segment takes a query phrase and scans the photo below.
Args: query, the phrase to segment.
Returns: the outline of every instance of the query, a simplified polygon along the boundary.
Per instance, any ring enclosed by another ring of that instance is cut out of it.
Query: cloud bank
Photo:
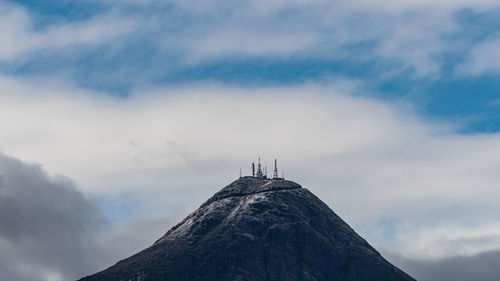
[[[498,205],[496,184],[499,178],[500,159],[490,152],[498,149],[498,134],[459,135],[453,132],[457,128],[447,123],[430,123],[413,113],[411,107],[403,102],[388,103],[349,94],[363,87],[355,82],[341,81],[328,85],[308,84],[298,87],[265,87],[249,89],[216,85],[202,85],[190,87],[145,89],[129,98],[116,98],[70,88],[66,85],[24,81],[3,78],[0,100],[2,149],[6,152],[26,160],[42,163],[51,173],[67,175],[79,183],[85,191],[99,194],[125,192],[143,192],[146,196],[164,194],[168,202],[168,192],[179,192],[180,197],[187,190],[199,190],[198,196],[175,200],[193,208],[238,173],[240,166],[245,172],[247,163],[260,155],[268,163],[276,155],[285,168],[285,174],[309,186],[353,223],[372,222],[384,217],[426,217],[436,210],[444,210],[445,215],[458,206],[466,209],[485,210],[484,219],[491,217],[485,213]],[[29,91],[38,88],[36,96]],[[73,96],[65,95],[70,90]]]
[[[93,258],[95,248],[91,242],[90,237],[104,225],[104,218],[96,204],[77,190],[69,179],[60,177],[50,177],[39,166],[31,164],[25,164],[13,158],[0,154],[0,222],[2,226],[0,230],[0,269],[3,280],[63,280],[83,274],[98,267],[103,260]]]
[[[153,217],[146,219],[133,219],[123,223],[111,225],[96,202],[76,189],[73,182],[67,178],[50,176],[38,165],[25,163],[0,153],[0,231],[0,270],[2,274],[2,280],[19,281],[41,280],[46,281],[73,280],[101,269],[149,245],[173,223],[169,217]]]
[[[498,271],[497,269],[500,264],[500,252],[498,250],[481,253],[477,255],[467,256],[460,256],[429,261],[427,260],[418,260],[405,258],[387,253],[384,255],[404,269],[416,279],[421,281],[444,280],[465,281],[474,280],[493,281],[498,279]]]

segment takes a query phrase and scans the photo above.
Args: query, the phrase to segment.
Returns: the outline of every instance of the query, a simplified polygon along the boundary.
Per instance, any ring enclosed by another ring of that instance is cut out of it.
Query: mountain
[[[80,279],[82,281],[216,281],[222,280],[263,281],[285,280],[290,281],[401,281],[414,279],[388,262],[324,203],[308,190],[294,182],[282,179],[265,179],[253,177],[242,177],[224,188],[203,204],[199,208],[170,230],[150,247],[96,274]]]

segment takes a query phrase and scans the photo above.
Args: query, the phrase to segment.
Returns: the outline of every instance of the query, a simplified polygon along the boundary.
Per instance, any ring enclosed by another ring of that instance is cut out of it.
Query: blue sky
[[[376,247],[424,281],[444,274],[451,280],[460,280],[449,272],[433,272],[427,263],[463,266],[455,261],[459,256],[478,261],[500,251],[500,225],[492,214],[500,212],[500,158],[495,154],[500,148],[499,78],[500,70],[500,4],[492,0],[416,1],[355,0],[347,2],[319,0],[239,1],[213,0],[197,1],[119,0],[87,1],[0,1],[0,163],[35,163],[46,173],[47,181],[57,183],[62,175],[68,188],[91,198],[106,222],[97,232],[84,237],[88,248],[127,244],[127,248],[116,247],[101,256],[103,263],[111,263],[144,247],[229,182],[259,156],[268,164],[277,156],[286,174],[315,193]],[[83,272],[64,272],[29,261],[43,268],[48,280],[75,278]],[[138,224],[144,230],[134,236],[127,232]],[[460,277],[480,279],[473,271]],[[64,269],[64,265],[56,255],[53,261]],[[18,205],[30,204],[24,196]],[[12,179],[27,173],[12,173]],[[96,269],[96,264],[89,262],[88,268]],[[159,219],[167,229],[158,226]]]
[[[109,21],[121,21],[131,24],[129,28],[112,40],[92,43],[74,41],[55,48],[35,46],[19,55],[3,58],[0,68],[4,74],[19,77],[64,76],[80,87],[103,91],[109,94],[127,96],[135,87],[156,85],[183,84],[205,81],[244,85],[291,85],[308,81],[323,81],[336,77],[362,80],[367,86],[366,94],[382,99],[404,99],[414,104],[418,111],[433,118],[463,122],[463,133],[499,131],[499,118],[496,107],[499,68],[495,66],[480,66],[471,56],[478,47],[496,38],[500,23],[495,6],[458,4],[446,5],[436,11],[412,3],[394,10],[375,9],[371,11],[360,6],[339,5],[339,12],[351,13],[336,21],[326,22],[337,15],[335,5],[321,2],[306,8],[296,3],[267,8],[266,14],[256,16],[261,22],[257,23],[237,6],[223,1],[208,11],[192,10],[175,2],[147,1],[143,4],[123,3],[112,1],[13,1],[6,5],[22,10],[30,18],[26,33],[41,33],[57,26],[86,25],[101,17]],[[227,28],[236,33],[251,29],[260,30],[270,26],[268,33],[254,34],[256,40],[261,36],[272,38],[278,32],[286,32],[291,38],[281,38],[283,43],[297,46],[269,46],[261,49],[250,46],[245,50],[234,50],[222,44],[205,53],[196,50],[198,58],[192,59],[184,44],[201,44],[221,27]],[[301,46],[301,36],[319,36]],[[293,25],[300,25],[297,38],[293,37]],[[330,14],[321,12],[321,5],[333,10]],[[246,3],[250,8],[263,9],[259,6]],[[403,35],[391,34],[400,28]],[[372,32],[362,32],[367,27],[373,28]],[[475,72],[468,68],[479,68]],[[351,32],[352,36],[343,34]]]

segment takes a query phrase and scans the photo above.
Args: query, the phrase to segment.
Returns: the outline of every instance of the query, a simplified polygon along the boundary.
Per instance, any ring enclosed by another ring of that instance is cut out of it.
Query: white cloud
[[[493,222],[489,222],[476,225],[461,225],[454,223],[447,223],[445,222],[439,225],[425,228],[420,228],[410,224],[400,230],[396,237],[398,251],[403,255],[408,258],[424,260],[449,258],[456,256],[469,256],[476,255],[480,253],[500,249],[500,224]]]
[[[134,20],[119,16],[111,12],[97,16],[85,21],[79,22],[59,22],[42,29],[35,28],[34,24],[25,9],[19,6],[2,1],[0,1],[0,60],[4,60],[22,59],[22,56],[30,52],[50,49],[50,51],[72,46],[79,46],[98,45],[103,44],[131,32],[137,28],[137,24]]]
[[[257,31],[235,30],[229,30],[210,35],[194,46],[193,56],[199,60],[208,57],[224,57],[233,55],[270,56],[285,57],[296,52],[314,44],[317,39],[314,34],[306,33],[302,34],[294,32],[287,34],[278,33],[274,34],[268,34]]]
[[[198,168],[223,178],[227,176],[227,170],[217,170],[222,166],[237,170],[233,165],[241,165],[260,154],[270,156],[277,154],[284,158],[293,155],[296,159],[334,155],[346,151],[356,151],[364,147],[391,141],[392,131],[403,129],[404,125],[396,121],[400,116],[390,106],[371,100],[365,100],[338,93],[334,87],[307,85],[295,88],[272,88],[246,89],[216,86],[201,86],[191,88],[163,89],[124,99],[81,94],[64,95],[71,90],[60,85],[44,91],[37,83],[26,86],[4,78],[1,110],[4,132],[1,139],[3,151],[31,161],[40,162],[52,172],[70,176],[92,191],[104,186],[135,189],[145,185],[156,187],[170,186],[167,180],[172,174],[189,173]],[[431,131],[408,116],[408,121],[418,131]],[[36,97],[22,94],[28,87],[41,89]],[[358,117],[351,117],[355,111]]]
[[[393,235],[421,241],[410,251],[405,244],[379,242],[388,247],[405,249],[412,253],[433,257],[447,254],[442,247],[434,253],[427,251],[435,242],[425,240],[425,232],[431,224],[421,226],[423,236],[414,237],[404,231],[405,220],[439,221],[460,226],[469,222],[454,214],[447,214],[450,208],[455,208],[477,223],[477,227],[462,228],[442,238],[456,241],[458,233],[464,232],[463,254],[473,253],[498,246],[494,239],[482,245],[471,243],[475,231],[489,225],[484,221],[499,209],[498,183],[500,179],[500,157],[492,152],[500,149],[500,134],[459,135],[449,124],[432,124],[418,117],[404,103],[389,103],[353,96],[343,91],[360,85],[345,86],[308,84],[291,87],[240,88],[217,85],[202,85],[174,88],[143,89],[129,98],[117,98],[78,90],[55,82],[19,81],[3,77],[0,84],[0,149],[23,160],[41,163],[50,173],[68,175],[84,190],[96,194],[131,194],[148,202],[147,206],[138,206],[143,214],[161,214],[176,207],[189,212],[216,191],[236,177],[241,166],[245,173],[248,163],[260,155],[267,164],[277,155],[286,177],[297,181],[313,191],[352,225],[376,225],[379,220],[392,219],[401,227],[395,229]],[[500,230],[495,228],[486,235],[500,235]]]
[[[481,75],[487,73],[496,73],[500,72],[500,38],[499,34],[494,34],[489,36],[485,41],[480,43],[473,47],[465,58],[463,62],[456,67],[456,72],[463,75],[469,75],[476,76]]]
[[[187,62],[199,63],[221,58],[270,56],[280,58],[292,56],[296,58],[319,58],[325,60],[347,59],[362,62],[379,58],[388,69],[388,73],[407,71],[414,74],[417,78],[438,78],[442,72],[443,57],[450,52],[460,52],[475,44],[471,40],[453,40],[453,36],[464,31],[463,23],[458,22],[456,13],[465,9],[478,13],[483,12],[498,6],[498,2],[494,1],[377,1],[364,0],[347,2],[318,0],[313,2],[295,1],[246,1],[236,4],[229,1],[173,1],[170,9],[161,12],[167,16],[181,14],[190,19],[189,25],[181,26],[171,22],[164,23],[162,16],[158,18],[159,33],[164,29],[170,31],[162,37],[165,52],[178,54],[180,48]]]
[[[378,1],[361,0],[352,2],[328,1],[246,1],[237,3],[223,0],[208,1],[145,1],[140,3],[127,1],[108,1],[105,13],[80,22],[58,22],[41,29],[35,28],[29,15],[22,7],[0,2],[0,40],[0,60],[16,61],[33,51],[52,51],[71,46],[81,46],[80,52],[76,51],[70,55],[78,56],[89,51],[89,46],[105,46],[112,50],[124,48],[123,52],[131,52],[125,46],[133,45],[138,38],[143,41],[149,52],[166,60],[165,67],[177,69],[219,59],[257,57],[293,58],[331,60],[346,59],[364,62],[379,58],[388,73],[407,71],[419,78],[426,77],[436,78],[440,75],[443,56],[461,44],[460,51],[466,50],[475,44],[472,39],[452,40],[453,36],[462,32],[464,28],[457,20],[456,13],[464,9],[479,13],[497,7],[497,1]]]

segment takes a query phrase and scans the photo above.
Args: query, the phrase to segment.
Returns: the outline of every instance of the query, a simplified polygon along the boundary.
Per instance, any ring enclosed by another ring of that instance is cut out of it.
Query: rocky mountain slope
[[[276,280],[299,281],[376,281],[415,280],[388,262],[324,203],[309,191],[294,182],[280,179],[274,180],[244,177],[235,181],[217,193],[181,222],[171,229],[150,247],[128,258],[101,272],[81,279],[83,281],[95,281],[99,280],[114,281],[197,281],[232,280],[272,281]]]

